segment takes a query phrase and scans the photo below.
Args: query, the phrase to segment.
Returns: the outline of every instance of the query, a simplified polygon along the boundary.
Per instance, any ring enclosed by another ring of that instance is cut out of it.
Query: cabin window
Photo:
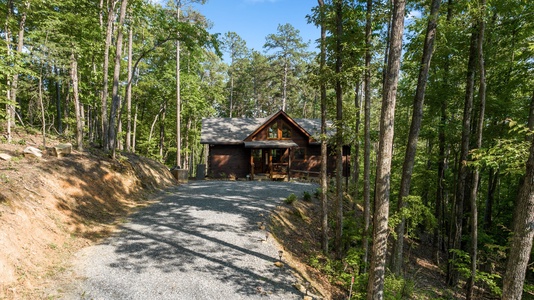
[[[282,139],[290,139],[291,137],[291,129],[288,125],[284,124],[282,126]]]
[[[306,160],[306,148],[296,148],[294,152],[294,159],[297,161],[302,161]]]
[[[272,139],[278,139],[278,125],[279,124],[275,123],[274,124],[273,123],[269,129],[269,138]]]

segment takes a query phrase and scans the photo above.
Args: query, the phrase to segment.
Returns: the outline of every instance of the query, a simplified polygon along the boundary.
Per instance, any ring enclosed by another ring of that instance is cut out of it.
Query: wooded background
[[[117,151],[135,152],[192,171],[206,156],[199,142],[202,117],[265,117],[283,108],[292,118],[321,118],[335,121],[336,134],[331,142],[321,135],[325,153],[327,141],[341,151],[342,144],[352,144],[353,173],[346,187],[339,171],[331,187],[325,173],[322,177],[323,228],[322,251],[332,261],[342,261],[350,267],[336,272],[337,279],[355,275],[364,282],[369,271],[368,299],[382,299],[387,278],[403,278],[405,238],[430,241],[434,247],[436,262],[442,266],[450,287],[463,282],[468,300],[476,296],[475,285],[505,299],[519,299],[523,290],[534,292],[534,268],[532,264],[532,241],[534,234],[534,150],[532,135],[534,118],[534,2],[522,0],[497,1],[407,0],[318,0],[306,18],[322,30],[314,53],[291,24],[280,24],[277,31],[265,37],[264,51],[249,49],[236,32],[210,35],[210,21],[192,8],[191,3],[202,4],[206,1],[170,1],[163,5],[147,0],[9,0],[1,2],[0,90],[2,142],[22,143],[11,134],[16,127],[41,132],[45,148],[47,135],[58,135],[79,147],[101,147],[115,156]],[[345,192],[364,208],[363,217],[351,210]],[[327,212],[327,201],[336,202],[335,211]]]

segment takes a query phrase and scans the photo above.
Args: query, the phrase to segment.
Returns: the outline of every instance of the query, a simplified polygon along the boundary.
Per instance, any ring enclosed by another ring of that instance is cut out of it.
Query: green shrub
[[[303,194],[303,200],[307,202],[311,202],[311,195],[308,191],[304,191]]]
[[[321,188],[317,188],[314,193],[315,198],[319,199],[321,197],[321,193],[322,189]]]
[[[293,193],[291,193],[284,201],[285,203],[290,205],[294,203],[297,199],[297,196]]]

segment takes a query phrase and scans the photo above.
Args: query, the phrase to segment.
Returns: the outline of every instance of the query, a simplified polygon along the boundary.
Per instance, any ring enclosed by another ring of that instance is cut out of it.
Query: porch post
[[[255,165],[254,167],[254,162],[253,151],[255,150],[251,150],[250,153],[250,166],[251,164],[250,179],[253,180],[254,180],[254,171]]]
[[[269,158],[269,162],[270,176],[271,180],[273,180],[273,170],[272,159],[272,155],[271,150],[272,152],[271,148],[268,153]]]
[[[287,179],[289,183],[291,177],[290,175],[291,165],[292,159],[291,161],[292,153],[292,148],[288,148],[288,160],[287,175]]]

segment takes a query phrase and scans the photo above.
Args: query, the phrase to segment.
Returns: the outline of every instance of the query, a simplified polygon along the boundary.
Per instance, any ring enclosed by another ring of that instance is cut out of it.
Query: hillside
[[[67,258],[77,250],[108,235],[122,218],[137,208],[148,204],[147,195],[161,188],[175,184],[175,180],[164,165],[148,159],[131,154],[126,154],[113,161],[103,153],[94,149],[82,152],[74,151],[72,154],[59,158],[45,154],[40,158],[23,156],[23,150],[28,146],[40,147],[41,138],[17,131],[12,144],[0,143],[0,154],[8,154],[12,158],[7,160],[0,159],[0,243],[2,247],[0,255],[0,299],[18,299],[41,298],[44,290],[56,274],[65,269]],[[48,140],[47,145],[59,144],[59,140]]]

